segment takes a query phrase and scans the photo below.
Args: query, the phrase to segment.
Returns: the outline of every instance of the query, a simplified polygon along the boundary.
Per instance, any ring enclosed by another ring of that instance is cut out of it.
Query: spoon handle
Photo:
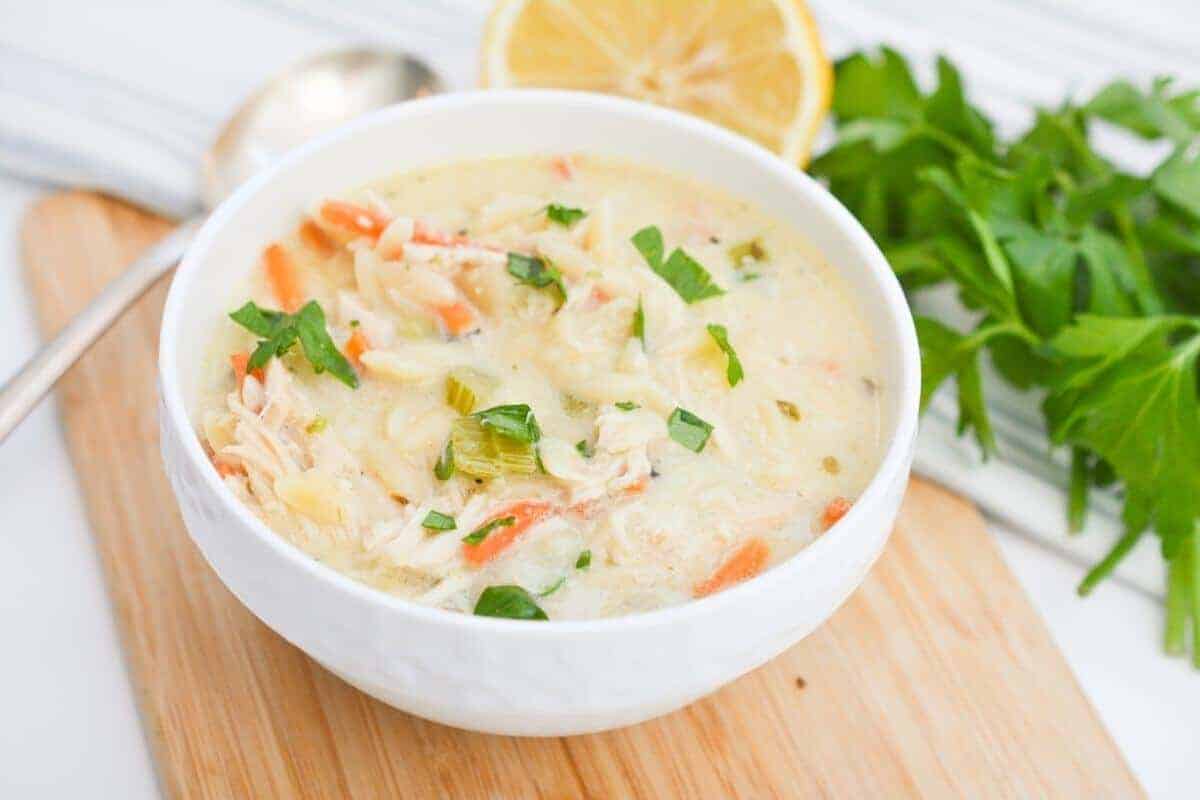
[[[76,317],[0,388],[0,443],[20,423],[57,381],[125,311],[161,277],[173,268],[185,252],[203,220],[197,217],[186,221],[148,250],[111,283]]]

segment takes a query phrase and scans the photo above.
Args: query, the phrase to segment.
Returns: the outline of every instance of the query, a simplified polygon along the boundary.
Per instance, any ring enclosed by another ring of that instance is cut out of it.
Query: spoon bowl
[[[355,49],[319,55],[286,71],[251,96],[228,121],[203,158],[201,177],[202,202],[209,211],[247,179],[278,159],[282,154],[360,115],[409,99],[442,92],[442,81],[422,62],[408,54],[362,49]]]

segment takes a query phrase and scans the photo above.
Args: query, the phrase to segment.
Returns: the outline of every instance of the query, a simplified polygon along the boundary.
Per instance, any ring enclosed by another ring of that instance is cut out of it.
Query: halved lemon
[[[482,84],[491,87],[547,87],[589,90],[618,94],[687,111],[744,134],[793,162],[803,166],[829,106],[833,72],[804,0],[500,0],[489,19],[483,38]]]

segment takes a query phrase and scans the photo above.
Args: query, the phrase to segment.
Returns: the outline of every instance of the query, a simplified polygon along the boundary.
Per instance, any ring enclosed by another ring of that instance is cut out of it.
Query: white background
[[[97,558],[54,408],[47,402],[0,449],[0,771],[0,797],[157,797],[159,792],[131,692]],[[310,0],[220,0],[216,2],[0,2],[0,52],[74,70],[77,75],[120,82],[151,108],[159,97],[164,109],[155,131],[209,130],[254,84],[300,56],[347,41],[387,42],[417,49],[431,59],[458,88],[472,84],[482,4],[468,0],[327,3]],[[943,49],[964,65],[970,90],[1005,124],[1017,124],[1027,101],[1054,103],[1069,90],[1094,86],[1117,73],[1143,77],[1169,71],[1200,85],[1200,9],[1190,0],[1094,0],[823,1],[813,3],[832,50],[838,54],[857,44],[886,40],[919,57]],[[1082,570],[1030,537],[995,526],[1000,546],[1140,780],[1153,797],[1195,798],[1200,792],[1200,673],[1160,655],[1161,602],[1120,584],[1106,585],[1084,603],[1073,594]],[[16,233],[23,210],[43,189],[0,175],[0,375],[9,375],[36,346],[38,338],[21,271]],[[35,82],[20,89],[35,94],[63,89]],[[65,105],[88,102],[85,97],[60,99]]]

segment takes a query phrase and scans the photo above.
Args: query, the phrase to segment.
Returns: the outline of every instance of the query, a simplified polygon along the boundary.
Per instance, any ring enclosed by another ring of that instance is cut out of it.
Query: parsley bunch
[[[986,455],[996,448],[979,363],[985,351],[1000,376],[1017,388],[1039,390],[1051,445],[1069,447],[1072,455],[1069,514],[1073,530],[1082,528],[1090,487],[1117,484],[1124,495],[1124,535],[1078,587],[1084,595],[1105,577],[1148,530],[1157,533],[1168,568],[1166,650],[1174,654],[1186,653],[1190,630],[1193,661],[1200,668],[1200,403],[1196,394],[1200,353],[1200,91],[1178,91],[1164,78],[1144,90],[1122,81],[1107,86],[1085,103],[1038,110],[1027,132],[1010,142],[999,139],[987,118],[966,101],[958,71],[944,58],[938,62],[936,88],[923,94],[902,55],[885,48],[878,54],[857,53],[837,63],[834,107],[837,141],[811,166],[878,241],[907,291],[950,284],[978,321],[967,331],[926,316],[916,319],[922,355],[922,404],[951,376],[957,382],[960,433],[971,431]],[[1168,153],[1148,176],[1125,173],[1091,147],[1088,129],[1100,121],[1161,145]]]
[[[282,357],[298,341],[307,360],[318,374],[326,371],[352,389],[358,387],[359,379],[353,368],[343,354],[339,351],[329,335],[323,310],[314,299],[293,314],[265,309],[250,301],[229,315],[234,321],[262,338],[249,358],[247,370],[262,368],[273,357]]]

